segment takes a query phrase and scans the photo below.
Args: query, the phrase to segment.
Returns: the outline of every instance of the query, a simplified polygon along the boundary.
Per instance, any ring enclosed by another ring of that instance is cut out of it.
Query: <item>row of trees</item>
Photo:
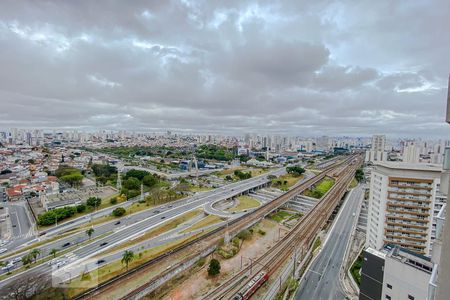
[[[92,209],[99,207],[101,203],[101,199],[97,197],[90,197],[85,204],[81,204],[76,206],[71,206],[53,209],[38,216],[38,224],[41,226],[46,226],[54,224],[59,221],[69,218],[73,216],[77,213],[83,213],[87,208]]]

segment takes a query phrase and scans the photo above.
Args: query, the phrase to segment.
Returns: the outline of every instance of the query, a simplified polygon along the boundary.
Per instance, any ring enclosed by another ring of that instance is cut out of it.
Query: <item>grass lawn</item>
[[[258,201],[254,198],[249,196],[243,195],[244,196],[240,196],[237,198],[239,202],[235,207],[233,207],[226,210],[230,212],[235,212],[242,211],[247,209],[254,208],[260,206],[260,202]]]
[[[237,166],[239,167],[235,167],[217,172],[214,174],[219,177],[224,178],[228,175],[232,176],[234,180],[234,181],[238,181],[240,179],[235,176],[234,175],[234,171],[239,170],[246,173],[251,171],[251,176],[254,177],[265,173],[268,172],[268,169],[256,168],[246,168],[242,166]]]
[[[355,188],[358,184],[358,182],[354,177],[349,186],[350,190],[351,189]]]
[[[334,184],[334,179],[327,177],[323,178],[319,183],[317,183],[315,187],[306,191],[304,194],[307,196],[312,197],[318,199],[322,198],[325,194]]]
[[[201,192],[213,190],[215,188],[210,187],[202,186],[204,187],[195,186],[191,186],[190,189],[190,191],[195,192]]]
[[[294,215],[295,214],[290,213],[286,211],[279,211],[275,213],[271,213],[273,214],[269,215],[269,218],[279,223],[288,218]]]
[[[313,252],[319,247],[320,247],[321,243],[321,240],[318,236],[314,242],[312,249],[312,253]]]
[[[281,176],[280,176],[272,181],[272,186],[284,191],[290,190],[288,189],[297,183],[297,182],[303,178],[303,175],[297,177],[292,175],[293,174],[286,174]]]
[[[181,232],[182,233],[186,233],[191,232],[198,229],[214,224],[221,222],[222,220],[219,216],[213,215],[208,215],[208,216],[197,222],[188,228]]]
[[[112,253],[139,243],[157,236],[170,230],[174,229],[181,224],[193,218],[202,213],[202,210],[198,209],[183,214],[178,217],[171,220],[167,222],[152,229],[141,236],[138,237],[116,246],[106,251],[99,254],[101,257],[106,253]]]
[[[80,276],[72,280],[70,284],[70,288],[68,290],[68,296],[71,298],[80,293],[94,286],[99,283],[103,282],[118,275],[126,270],[125,265],[122,264],[120,260],[117,260],[101,267],[95,270]],[[201,234],[197,234],[180,240],[170,242],[166,244],[142,251],[142,252],[135,254],[135,258],[129,265],[130,269],[137,266],[170,250],[171,249],[188,242],[193,239],[197,238]]]

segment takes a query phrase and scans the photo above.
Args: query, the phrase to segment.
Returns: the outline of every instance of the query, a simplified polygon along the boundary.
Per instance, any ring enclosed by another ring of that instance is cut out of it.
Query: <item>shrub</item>
[[[115,205],[113,204],[117,204],[118,200],[117,201],[117,197],[114,197],[110,199],[110,204]]]
[[[245,229],[246,230],[243,230],[237,234],[237,236],[239,239],[246,240],[250,239],[252,234],[249,230]]]
[[[208,270],[208,274],[211,276],[214,276],[220,273],[221,266],[219,261],[216,259],[212,259],[209,264]]]
[[[99,207],[101,204],[101,199],[97,197],[91,197],[87,199],[86,204],[87,206],[94,207]]]
[[[76,207],[77,212],[80,213],[84,212],[86,209],[86,205],[82,204],[78,205]]]
[[[126,212],[126,210],[124,208],[120,207],[116,208],[115,208],[112,213],[113,216],[118,217],[123,216]]]

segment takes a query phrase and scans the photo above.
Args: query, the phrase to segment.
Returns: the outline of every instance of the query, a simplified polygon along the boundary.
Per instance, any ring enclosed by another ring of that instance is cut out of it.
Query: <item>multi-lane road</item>
[[[353,225],[357,219],[356,213],[363,200],[364,193],[364,189],[361,185],[350,192],[336,220],[322,249],[312,264],[307,270],[303,279],[300,283],[300,286],[295,295],[294,299],[298,300],[303,299],[332,300],[338,299],[346,299],[346,296],[341,286],[339,273],[342,266],[347,245],[351,236]]]
[[[61,251],[73,247],[73,250],[67,255],[72,258],[67,262],[70,266],[76,264],[80,261],[84,260],[143,233],[160,224],[185,212],[199,208],[210,202],[229,198],[249,190],[263,185],[269,182],[268,175],[281,175],[285,173],[285,168],[280,168],[250,179],[234,183],[206,192],[200,193],[191,197],[179,200],[172,203],[147,210],[128,216],[121,218],[120,223],[116,221],[109,222],[95,227],[95,231],[92,238],[98,237],[98,239],[92,242],[78,246],[77,245],[89,239],[84,232],[77,233],[56,241],[48,243],[39,247],[43,256],[49,255],[50,250],[54,248]],[[31,269],[26,272],[38,274],[49,271],[49,267],[44,264]],[[4,286],[14,281],[21,274],[16,274],[0,282],[0,287]],[[16,257],[20,257],[24,254],[19,254],[8,258],[10,260]],[[15,265],[19,267],[20,263]]]

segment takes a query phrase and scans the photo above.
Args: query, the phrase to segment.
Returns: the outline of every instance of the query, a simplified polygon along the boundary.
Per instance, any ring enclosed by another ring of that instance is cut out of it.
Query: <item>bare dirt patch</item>
[[[213,256],[221,262],[221,273],[213,278],[207,275],[207,269],[211,256],[206,259],[205,265],[201,268],[197,267],[188,271],[189,276],[180,276],[179,280],[174,284],[172,289],[164,289],[168,292],[154,293],[152,299],[170,299],[171,300],[197,299],[209,292],[208,291],[222,283],[228,277],[234,273],[238,272],[241,268],[241,261],[244,266],[249,265],[250,259],[256,259],[262,255],[272,246],[276,243],[279,237],[279,230],[282,226],[272,220],[265,219],[253,227],[253,234],[251,239],[244,241],[239,252],[233,257],[229,259],[224,259],[217,255]],[[259,233],[264,231],[264,234]]]

